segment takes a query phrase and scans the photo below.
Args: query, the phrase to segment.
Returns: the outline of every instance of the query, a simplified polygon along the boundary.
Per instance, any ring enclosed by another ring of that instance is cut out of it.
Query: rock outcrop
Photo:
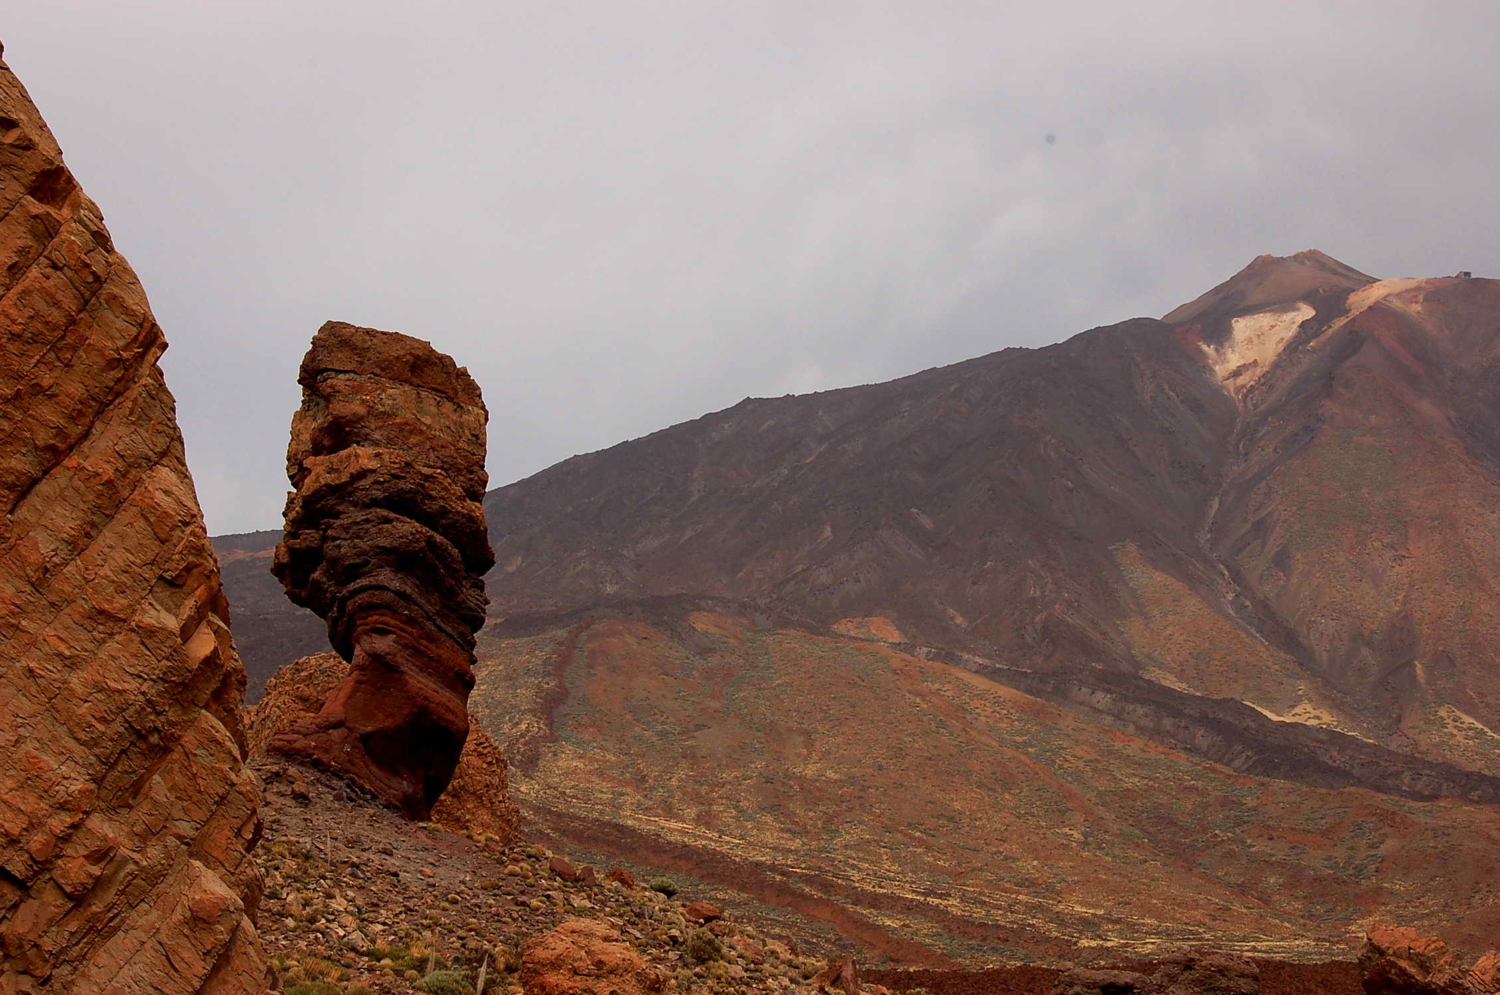
[[[1500,989],[1500,953],[1488,952],[1469,970],[1463,969],[1456,955],[1441,939],[1424,934],[1413,928],[1381,923],[1369,928],[1359,959],[1366,995],[1490,995]]]
[[[531,941],[524,950],[521,977],[528,995],[643,995],[664,990],[666,980],[647,964],[644,958],[625,942],[619,932],[605,923],[583,919],[567,919],[552,931]]]
[[[487,414],[479,389],[466,371],[423,341],[404,335],[329,321],[318,331],[300,369],[303,402],[292,423],[287,475],[296,489],[286,502],[284,539],[277,548],[272,569],[294,603],[310,608],[326,620],[331,646],[352,665],[350,675],[329,694],[317,716],[274,737],[272,750],[307,757],[353,778],[411,818],[425,819],[448,784],[468,736],[467,697],[473,685],[474,633],[484,623],[486,604],[482,575],[494,564],[482,509]]]
[[[483,834],[504,845],[514,840],[519,824],[519,813],[509,794],[507,763],[500,748],[471,715],[468,736],[448,787],[432,810],[431,820],[444,826],[478,836]],[[269,680],[261,701],[246,709],[246,736],[252,758],[264,758],[274,737],[314,718],[332,691],[350,677],[351,666],[336,654],[324,653],[304,657],[279,669]]]
[[[0,992],[141,995],[265,992],[268,970],[252,920],[262,886],[250,853],[260,834],[258,783],[244,765],[240,710],[245,680],[229,634],[227,605],[187,467],[173,402],[156,361],[167,345],[136,276],[115,249],[100,212],[63,164],[59,147],[18,79],[0,62],[0,438],[0,845]]]

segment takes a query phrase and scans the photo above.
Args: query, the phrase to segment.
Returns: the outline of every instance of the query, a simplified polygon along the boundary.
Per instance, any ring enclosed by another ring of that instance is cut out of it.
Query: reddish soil
[[[934,995],[1050,995],[1059,972],[1053,969],[1022,965],[979,971],[887,970],[866,969],[861,972],[864,982],[883,985],[900,994],[920,988]],[[1358,965],[1351,961],[1302,964],[1259,960],[1261,971],[1261,995],[1364,995]],[[1128,964],[1129,969],[1151,973],[1157,965],[1148,962]]]

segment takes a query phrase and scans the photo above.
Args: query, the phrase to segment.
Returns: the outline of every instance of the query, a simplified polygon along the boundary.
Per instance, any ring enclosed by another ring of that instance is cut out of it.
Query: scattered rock
[[[622,887],[632,890],[636,888],[636,882],[629,870],[616,866],[608,871],[606,876],[608,881],[619,883]]]
[[[695,901],[683,907],[683,915],[690,920],[702,924],[713,922],[722,918],[723,914],[720,908],[706,901]]]
[[[560,855],[555,855],[549,859],[548,869],[556,876],[565,882],[578,882],[581,878],[581,874],[570,862]]]

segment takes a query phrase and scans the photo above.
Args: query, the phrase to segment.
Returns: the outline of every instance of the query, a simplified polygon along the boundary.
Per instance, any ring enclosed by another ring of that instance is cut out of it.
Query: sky
[[[1013,346],[1042,346],[1096,325],[1165,312],[1230,276],[1257,255],[1319,248],[1374,276],[1499,275],[1500,5],[1489,2],[875,2],[388,0],[46,0],[0,11],[0,41],[145,287],[171,345],[163,361],[211,534],[280,527],[285,450],[299,361],[318,325],[333,318],[428,338],[475,374],[490,410],[489,465],[492,486],[741,401],[880,381]]]

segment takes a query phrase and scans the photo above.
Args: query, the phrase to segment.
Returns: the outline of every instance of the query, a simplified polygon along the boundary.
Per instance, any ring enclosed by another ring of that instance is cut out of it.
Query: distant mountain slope
[[[651,862],[833,924],[851,942],[922,962],[935,952],[969,963],[1040,956],[1073,957],[1073,939],[1139,952],[1194,942],[1294,958],[1331,957],[1372,917],[1418,922],[1466,946],[1480,946],[1500,928],[1500,869],[1489,856],[1500,839],[1495,807],[1405,800],[1354,788],[1331,790],[1245,775],[1119,733],[957,667],[917,658],[879,642],[812,634],[773,620],[665,600],[551,620],[515,619],[483,630],[479,684],[470,704],[511,751],[511,783],[531,824],[595,852]],[[892,936],[916,947],[892,952]]]
[[[489,494],[486,504],[498,564],[487,580],[495,614],[568,610],[605,599],[688,593],[787,605],[825,624],[853,616],[886,616],[911,642],[956,650],[1005,666],[1072,672],[1084,664],[1143,675],[1203,695],[1240,698],[1271,714],[1340,728],[1400,749],[1500,774],[1500,600],[1500,282],[1457,279],[1377,281],[1315,251],[1264,258],[1163,320],[1135,319],[1038,350],[1010,350],[883,384],[778,399],[758,399],[555,467]]]
[[[1161,320],[1131,319],[1038,351],[1013,349],[886,383],[802,396],[754,400],[554,467],[489,494],[485,506],[498,565],[487,577],[491,623],[481,632],[475,708],[514,762],[512,788],[534,826],[596,852],[651,853],[651,861],[823,921],[873,950],[977,962],[1004,955],[1069,956],[1071,937],[1129,947],[1200,941],[1270,954],[1325,955],[1371,917],[1407,918],[1476,947],[1500,929],[1493,851],[1500,825],[1500,281],[1450,278],[1378,281],[1318,252],[1264,258]],[[318,620],[287,603],[267,569],[278,532],[216,539],[252,689],[280,664],[326,644]]]
[[[278,668],[303,656],[330,650],[324,622],[311,611],[291,604],[280,584],[269,571],[273,552],[282,535],[279,530],[219,536],[212,539],[231,604],[231,627],[247,673],[246,704],[258,702],[268,680]]]

